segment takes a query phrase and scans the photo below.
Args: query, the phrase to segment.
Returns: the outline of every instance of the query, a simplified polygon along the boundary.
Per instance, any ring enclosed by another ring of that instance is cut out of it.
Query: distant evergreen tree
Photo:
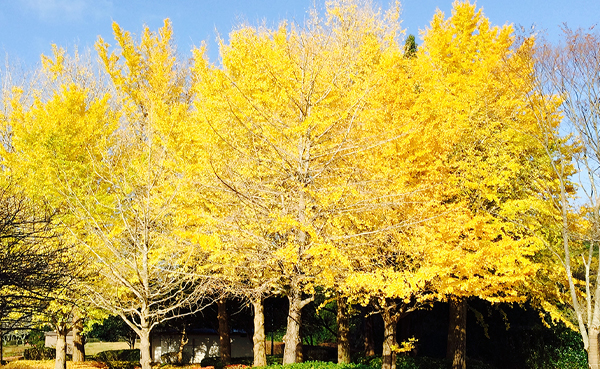
[[[407,38],[405,42],[405,46],[404,48],[405,52],[404,56],[406,57],[404,58],[412,58],[416,56],[417,46],[414,35],[410,34]]]

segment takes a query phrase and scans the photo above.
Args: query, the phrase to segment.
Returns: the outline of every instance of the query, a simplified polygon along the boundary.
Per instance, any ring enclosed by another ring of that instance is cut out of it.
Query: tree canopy
[[[404,315],[438,301],[449,302],[457,322],[472,296],[494,303],[523,303],[529,299],[558,317],[548,285],[556,286],[552,242],[569,238],[555,221],[574,217],[579,228],[594,231],[596,203],[582,217],[551,201],[571,197],[574,168],[569,161],[579,150],[559,135],[561,99],[536,88],[535,39],[517,40],[511,26],[495,27],[474,4],[455,2],[449,18],[438,10],[417,46],[414,35],[404,39],[398,2],[383,11],[369,1],[328,1],[323,15],[314,10],[303,24],[286,20],[277,27],[239,25],[220,45],[220,63],[209,62],[205,47],[194,48],[192,60],[184,60],[177,52],[169,19],[156,33],[145,27],[139,39],[113,22],[114,48],[100,37],[96,45],[97,62],[54,46],[52,56],[42,56],[42,68],[28,84],[5,88],[2,115],[2,175],[18,184],[19,191],[53,211],[37,213],[17,197],[6,196],[7,244],[0,256],[8,260],[26,249],[35,261],[58,267],[61,278],[38,279],[43,288],[59,289],[65,280],[64,244],[74,251],[69,261],[88,264],[95,277],[78,286],[69,297],[74,306],[84,299],[120,318],[141,338],[143,369],[150,368],[150,332],[160,323],[199,311],[224,293],[251,299],[255,313],[255,349],[264,341],[263,298],[276,294],[288,297],[289,304],[284,363],[301,361],[302,308],[319,292],[353,304],[371,305],[383,316],[385,329],[383,369],[394,369],[396,352],[411,348],[396,343],[396,324]],[[15,277],[0,278],[2,292],[26,282]],[[464,355],[454,354],[454,368],[464,367]],[[61,238],[47,226],[59,219]],[[23,289],[30,298],[41,293],[35,286]],[[255,365],[267,363],[263,353],[255,356]],[[592,151],[593,136],[581,146]],[[591,250],[585,266],[591,265],[595,253]]]

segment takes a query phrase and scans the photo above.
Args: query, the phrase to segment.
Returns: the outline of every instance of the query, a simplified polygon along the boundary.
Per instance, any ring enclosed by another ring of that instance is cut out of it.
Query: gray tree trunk
[[[150,331],[149,327],[142,327],[138,334],[140,339],[140,361],[141,369],[151,369],[151,364],[152,358],[150,348]]]
[[[468,305],[466,299],[462,298],[451,298],[449,301],[449,317],[448,338],[446,355],[447,359],[452,360],[452,369],[466,369],[466,322]]]
[[[364,318],[364,346],[365,356],[374,356],[375,354],[374,332],[373,331],[373,317],[370,313],[369,309],[365,309],[363,310],[366,315]]]
[[[382,369],[396,369],[396,358],[397,354],[393,349],[397,344],[396,337],[396,333],[398,317],[387,309],[382,309],[381,314],[384,324],[384,337],[382,357]]]
[[[66,369],[66,356],[67,346],[66,339],[68,330],[66,325],[57,325],[56,327],[57,335],[55,360],[55,364],[54,369]]]
[[[265,343],[265,328],[264,307],[262,298],[258,298],[252,301],[254,312],[254,323],[253,346],[253,366],[267,366]]]
[[[85,345],[84,336],[82,335],[84,318],[78,311],[74,311],[72,324],[73,326],[72,333],[73,331],[73,339],[72,362],[85,362]]]
[[[221,362],[225,365],[229,365],[231,361],[231,346],[229,324],[229,317],[227,309],[226,299],[222,298],[217,300],[218,316],[219,331],[220,347],[220,354]]]
[[[598,336],[600,332],[596,329],[590,328],[589,333],[588,340],[589,338],[589,344],[587,352],[588,360],[588,365],[590,369],[600,369],[600,357]]]
[[[350,347],[349,334],[350,330],[349,325],[349,319],[347,310],[347,306],[345,297],[340,296],[337,300],[337,321],[338,325],[337,340],[337,352],[338,354],[337,359],[338,364],[345,363],[345,364],[350,363]]]
[[[181,337],[177,354],[177,364],[182,365],[180,364],[184,364],[184,360],[183,353],[185,345],[189,342],[186,331],[186,328],[183,324]]]
[[[289,307],[286,332],[284,339],[284,349],[283,364],[290,364],[298,362],[298,356],[301,355],[301,340],[300,336],[301,318],[301,310],[302,306],[301,293],[294,285],[288,297],[289,303]]]

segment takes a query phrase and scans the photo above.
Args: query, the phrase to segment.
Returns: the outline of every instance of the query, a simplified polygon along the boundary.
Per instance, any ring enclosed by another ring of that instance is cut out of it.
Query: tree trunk
[[[338,364],[342,363],[346,364],[350,363],[350,359],[349,324],[349,319],[347,313],[347,308],[346,299],[340,295],[337,300],[337,321],[338,325],[337,340],[337,351],[338,355],[337,359]]]
[[[150,348],[150,329],[147,327],[142,327],[139,332],[140,344],[140,361],[141,369],[151,369],[151,364],[152,358]]]
[[[56,345],[55,364],[54,369],[66,369],[66,354],[67,348],[66,339],[68,330],[66,325],[57,325],[56,328],[57,338]]]
[[[294,285],[288,297],[289,301],[289,307],[286,331],[284,338],[284,349],[283,364],[290,364],[298,362],[298,353],[301,352],[301,341],[300,337],[301,315],[301,293]]]
[[[182,333],[180,341],[179,348],[177,354],[177,364],[182,365],[180,364],[184,364],[183,353],[185,345],[189,342],[186,332],[186,331],[185,323],[182,328]]]
[[[132,334],[130,333],[127,337],[127,342],[130,350],[135,348],[135,343],[138,336],[138,335],[134,333]]]
[[[304,354],[303,345],[303,341],[302,332],[300,329],[301,326],[299,326],[298,337],[298,341],[296,349],[296,363],[302,363],[303,361]]]
[[[220,354],[221,362],[225,365],[229,365],[231,361],[231,346],[229,324],[229,317],[227,312],[227,308],[226,299],[217,299],[218,315],[219,332],[220,346]]]
[[[3,332],[0,331],[0,366],[3,365],[3,339],[4,335]]]
[[[85,362],[85,346],[84,336],[82,335],[84,318],[79,313],[79,311],[75,310],[73,316],[73,323],[72,321],[73,329],[72,328],[73,335],[73,339],[72,362]]]
[[[253,362],[253,366],[267,366],[265,343],[265,328],[264,307],[262,298],[258,298],[253,300],[252,299],[252,303],[254,311],[254,323],[253,346],[253,354],[254,358]]]
[[[364,309],[365,314],[364,321],[364,346],[365,356],[374,356],[375,354],[374,332],[373,331],[373,317],[370,313],[369,309]]]
[[[455,297],[449,299],[449,317],[448,338],[446,355],[447,359],[452,360],[452,369],[466,369],[466,322],[468,305],[466,298],[453,298]]]
[[[382,356],[382,369],[396,369],[396,352],[394,351],[394,347],[397,346],[396,337],[396,333],[398,317],[389,310],[384,308],[381,312],[384,324],[384,338]]]
[[[587,350],[588,361],[588,365],[590,369],[600,369],[600,351],[598,339],[599,331],[600,330],[591,328],[590,327],[588,339],[589,344]]]

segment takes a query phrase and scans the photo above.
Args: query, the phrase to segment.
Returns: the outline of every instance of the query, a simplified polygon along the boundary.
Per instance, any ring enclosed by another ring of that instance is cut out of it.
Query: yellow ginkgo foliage
[[[401,36],[398,4],[385,13],[374,8],[370,2],[331,1],[327,5],[327,14],[323,19],[315,12],[304,25],[283,23],[276,29],[242,26],[231,33],[229,42],[221,44],[222,66],[210,65],[201,49],[195,51],[194,74],[198,130],[206,134],[212,156],[208,159],[218,179],[219,216],[215,223],[239,262],[247,266],[246,260],[262,260],[253,266],[258,272],[243,274],[243,281],[272,281],[272,289],[286,293],[290,303],[284,358],[284,364],[297,361],[302,307],[309,302],[316,286],[335,288],[344,282],[345,275],[351,271],[353,262],[358,263],[371,253],[369,242],[383,242],[385,231],[404,228],[424,215],[423,207],[415,205],[423,180],[412,180],[411,175],[419,170],[402,165],[421,153],[410,152],[412,131],[410,114],[405,114],[414,94],[402,48],[398,43]]]
[[[189,69],[176,60],[170,24],[167,20],[157,34],[145,28],[140,43],[115,23],[113,27],[118,47],[114,52],[101,38],[96,45],[103,71],[86,68],[75,58],[67,57],[62,49],[54,48],[54,56],[43,58],[45,82],[32,91],[15,91],[5,128],[10,134],[10,144],[3,154],[8,172],[29,192],[38,194],[64,213],[63,223],[69,228],[71,241],[78,244],[88,257],[84,260],[97,275],[88,285],[87,294],[97,306],[120,316],[140,336],[142,368],[149,368],[151,360],[149,333],[156,325],[181,313],[191,313],[205,306],[202,301],[208,286],[202,277],[204,251],[198,244],[215,242],[212,236],[195,233],[201,228],[199,207],[205,208],[202,193],[196,190],[206,167],[201,161],[199,138],[193,135],[191,115],[191,94],[189,90]]]
[[[420,116],[424,123],[440,132],[445,150],[440,159],[446,178],[440,185],[441,199],[449,211],[443,222],[433,222],[432,245],[444,251],[445,260],[439,260],[445,271],[436,290],[440,297],[446,296],[450,303],[451,325],[461,327],[449,336],[449,352],[454,351],[454,367],[464,367],[464,317],[467,297],[474,296],[493,302],[521,302],[525,300],[528,281],[537,274],[536,254],[542,250],[542,244],[529,229],[531,214],[546,211],[548,203],[544,202],[536,181],[552,181],[550,160],[538,140],[539,126],[530,112],[528,99],[531,95],[532,61],[527,57],[531,42],[516,45],[511,26],[494,27],[476,6],[465,2],[455,2],[451,17],[447,18],[440,11],[435,15],[430,26],[423,34],[424,42],[417,54]]]

